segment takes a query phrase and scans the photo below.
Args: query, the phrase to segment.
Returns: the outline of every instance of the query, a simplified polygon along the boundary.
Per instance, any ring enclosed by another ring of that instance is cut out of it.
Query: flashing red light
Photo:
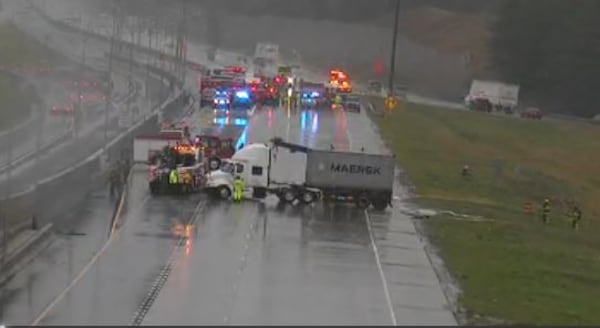
[[[278,84],[282,83],[282,78],[280,76],[276,76],[274,80],[276,84]]]

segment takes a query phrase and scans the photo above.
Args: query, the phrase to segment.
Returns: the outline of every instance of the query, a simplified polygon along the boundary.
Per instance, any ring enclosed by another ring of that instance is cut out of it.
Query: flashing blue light
[[[302,93],[302,98],[307,99],[312,99],[320,97],[320,93],[317,91],[312,91],[310,92],[306,92]]]
[[[250,98],[249,93],[248,91],[244,90],[239,90],[235,92],[235,97],[239,99],[248,99]]]
[[[235,126],[236,125],[243,126],[247,125],[247,119],[236,118],[234,121]]]

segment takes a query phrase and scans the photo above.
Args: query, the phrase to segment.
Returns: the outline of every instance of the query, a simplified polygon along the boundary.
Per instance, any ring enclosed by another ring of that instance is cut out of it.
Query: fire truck
[[[337,69],[332,69],[329,73],[329,86],[338,92],[343,93],[352,93],[352,87],[350,79],[347,73],[341,70]]]

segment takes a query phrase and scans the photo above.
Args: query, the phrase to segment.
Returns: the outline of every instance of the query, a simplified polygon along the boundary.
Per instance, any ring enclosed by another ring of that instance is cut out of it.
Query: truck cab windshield
[[[235,164],[231,162],[223,162],[223,163],[221,167],[221,171],[228,173],[233,174],[235,170]]]

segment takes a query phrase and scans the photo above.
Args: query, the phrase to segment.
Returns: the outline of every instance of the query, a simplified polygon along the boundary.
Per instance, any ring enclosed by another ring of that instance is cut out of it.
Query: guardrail
[[[41,119],[40,115],[32,111],[31,115],[25,120],[7,130],[0,132],[0,150],[6,149],[9,145],[12,140],[18,140],[27,136],[27,135],[32,129],[34,127],[37,120]],[[0,68],[0,72],[11,76],[18,79],[20,76],[9,70],[3,69],[5,68]]]
[[[30,160],[37,156],[48,152],[71,138],[73,134],[72,128],[68,128],[65,132],[58,135],[54,136],[47,142],[40,146],[40,150],[34,149],[18,156],[12,159],[10,163],[5,163],[0,166],[0,175],[13,167]],[[127,101],[133,97],[136,97],[139,91],[135,88],[133,92],[128,92],[128,94],[124,95],[122,101]],[[30,129],[26,132],[31,135],[31,127],[27,127]]]
[[[120,134],[102,149],[97,151],[84,160],[70,167],[66,168],[60,172],[37,183],[26,190],[9,196],[4,199],[0,199],[0,206],[7,222],[7,227],[18,226],[24,222],[30,222],[34,215],[39,225],[43,225],[61,220],[64,214],[79,208],[90,192],[96,189],[99,184],[104,184],[107,164],[123,157],[124,154],[132,158],[133,139],[135,135],[157,131],[159,127],[159,113],[180,112],[184,102],[184,95],[179,91],[174,98],[170,97],[161,104],[153,106],[149,115]],[[157,68],[152,68],[153,75],[158,75],[162,78],[172,79],[174,76],[170,73]],[[184,85],[182,81],[175,80],[178,85]]]

